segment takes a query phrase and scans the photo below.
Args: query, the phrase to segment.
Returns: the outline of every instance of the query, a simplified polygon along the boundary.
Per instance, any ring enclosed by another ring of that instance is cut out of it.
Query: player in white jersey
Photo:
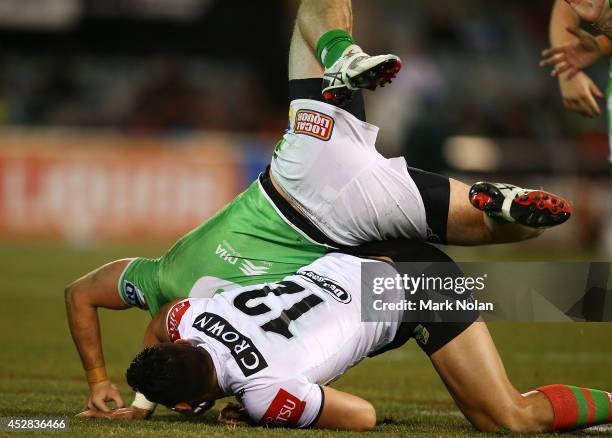
[[[519,432],[574,429],[609,422],[612,415],[612,394],[601,391],[557,385],[544,386],[522,395],[511,385],[484,322],[476,322],[478,312],[464,312],[462,328],[443,344],[431,349],[426,329],[443,323],[434,321],[435,317],[421,314],[422,324],[406,319],[411,312],[391,309],[375,322],[362,322],[362,299],[373,291],[367,272],[377,277],[393,279],[397,271],[391,263],[357,258],[346,254],[330,253],[278,283],[246,287],[209,298],[191,298],[169,303],[149,325],[145,338],[148,345],[133,361],[127,372],[128,383],[150,400],[187,413],[224,396],[235,396],[243,408],[232,406],[221,411],[224,422],[234,423],[243,419],[253,425],[356,430],[372,430],[376,424],[376,411],[370,403],[354,395],[333,389],[328,385],[364,358],[401,345],[413,336],[427,354],[459,407],[474,426],[483,431],[509,430]],[[405,295],[403,290],[392,287],[384,292],[393,295],[392,302]],[[593,401],[589,412],[583,400],[589,399]]]
[[[220,389],[225,394],[237,395],[251,418],[258,422],[281,422],[300,427],[310,426],[318,418],[324,398],[320,385],[327,385],[369,354],[378,350],[394,339],[402,319],[402,311],[389,312],[385,322],[361,323],[360,271],[362,263],[377,263],[382,275],[394,276],[394,268],[384,262],[366,261],[352,256],[334,253],[318,260],[277,284],[243,288],[223,294],[213,299],[187,299],[174,304],[167,313],[166,330],[169,341],[185,340],[204,349],[211,357]],[[284,415],[274,410],[290,400],[295,400],[295,408]]]
[[[346,254],[330,253],[278,283],[241,288],[208,298],[191,298],[171,303],[151,322],[146,337],[151,345],[157,341],[177,343],[181,345],[168,346],[173,368],[161,373],[175,372],[184,382],[159,382],[155,364],[168,363],[157,354],[159,350],[146,350],[133,363],[127,373],[128,382],[149,399],[180,410],[190,411],[193,407],[227,395],[236,396],[253,423],[292,427],[331,426],[330,421],[335,421],[334,428],[369,429],[375,415],[370,404],[356,397],[333,390],[328,385],[366,357],[413,336],[412,332],[399,342],[397,334],[406,332],[402,310],[387,310],[380,322],[362,322],[362,264],[370,264],[377,276],[393,278],[397,272],[392,264],[382,261],[359,258]],[[206,352],[202,357],[210,374],[215,376],[215,394],[200,400],[207,379],[196,378],[198,371],[184,367],[179,358],[184,350],[194,346]],[[404,297],[404,290],[389,289],[384,293],[395,301]],[[343,403],[350,403],[349,412],[343,412],[342,419],[333,420]],[[465,330],[477,317],[477,313],[471,313],[469,322],[462,325]],[[332,412],[322,417],[324,404]]]

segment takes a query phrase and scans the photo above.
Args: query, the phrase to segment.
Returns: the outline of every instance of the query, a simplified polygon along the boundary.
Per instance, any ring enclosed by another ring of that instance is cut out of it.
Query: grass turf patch
[[[199,419],[188,419],[163,408],[159,409],[152,420],[141,422],[74,419],[73,415],[84,408],[87,392],[84,376],[66,324],[63,297],[63,287],[79,276],[111,260],[128,256],[156,256],[164,250],[159,247],[121,247],[72,249],[52,244],[5,244],[0,245],[0,290],[3,301],[0,312],[0,416],[58,416],[70,418],[70,431],[60,436],[169,436],[272,436],[349,436],[343,432],[295,431],[228,427],[215,424],[215,418],[224,402],[218,402],[214,409]],[[339,389],[354,393],[371,401],[377,409],[378,417],[377,435],[399,435],[410,437],[487,436],[475,432],[454,405],[427,358],[414,344],[410,343],[402,348],[362,362],[333,385]],[[511,380],[519,390],[526,391],[543,384],[564,383],[612,390],[610,377],[612,324],[519,324],[497,323],[489,325]],[[123,374],[129,362],[138,351],[143,333],[149,318],[147,313],[135,309],[120,312],[102,311],[103,340],[109,374],[119,386],[128,405],[132,397]],[[604,434],[611,435],[610,428],[586,431],[587,436]]]

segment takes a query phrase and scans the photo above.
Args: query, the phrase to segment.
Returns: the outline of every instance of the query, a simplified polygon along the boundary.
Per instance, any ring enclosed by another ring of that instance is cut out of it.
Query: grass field
[[[67,328],[63,303],[63,286],[78,276],[107,261],[126,256],[160,254],[162,247],[113,247],[101,249],[67,249],[58,245],[0,243],[0,360],[0,416],[54,416],[71,417],[83,408],[88,390]],[[425,356],[413,344],[372,360],[367,360],[352,370],[334,385],[340,389],[355,393],[371,401],[377,409],[379,421],[376,434],[422,437],[451,436],[486,436],[475,432],[455,407]],[[521,391],[546,383],[569,383],[595,388],[612,389],[612,324],[493,324],[491,328],[511,379]],[[341,433],[231,428],[215,424],[216,408],[198,421],[188,420],[163,408],[158,410],[153,420],[146,422],[113,422],[70,419],[70,432],[62,436],[205,436],[227,436],[236,434],[250,436],[341,436],[349,434]],[[126,399],[131,399],[123,376],[126,366],[137,351],[149,315],[137,309],[121,312],[103,312],[102,319],[106,360],[110,375],[119,384]],[[612,428],[582,432],[589,436],[602,435],[612,436]]]

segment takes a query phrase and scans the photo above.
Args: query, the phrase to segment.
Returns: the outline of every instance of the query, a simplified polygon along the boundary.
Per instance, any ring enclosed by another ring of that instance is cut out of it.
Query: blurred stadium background
[[[287,108],[286,65],[289,36],[298,1],[129,0],[1,0],[0,13],[0,234],[7,238],[58,238],[73,244],[98,243],[121,239],[172,239],[209,216],[241,190],[267,164],[273,145],[285,129]],[[611,197],[605,116],[592,120],[563,111],[556,81],[538,67],[539,52],[547,46],[547,23],[552,1],[422,1],[387,0],[383,2],[354,1],[356,38],[370,51],[400,53],[406,66],[392,87],[367,96],[368,118],[382,128],[378,147],[387,155],[403,154],[412,166],[454,175],[469,181],[479,178],[514,181],[532,187],[544,186],[575,201],[577,212],[571,223],[529,247],[554,244],[598,251],[612,246],[609,202]],[[603,63],[592,73],[602,88],[606,86],[607,66]]]
[[[213,214],[265,168],[274,145],[287,124],[287,47],[298,1],[175,0],[0,0],[0,293],[6,301],[1,312],[0,410],[11,415],[72,413],[84,403],[86,390],[79,364],[65,327],[61,290],[66,283],[111,258],[160,255],[172,241]],[[593,120],[563,111],[557,81],[538,67],[541,50],[547,47],[548,19],[553,0],[520,1],[452,0],[354,0],[356,38],[367,51],[399,53],[405,67],[391,87],[367,95],[368,120],[382,127],[378,148],[386,155],[405,155],[410,165],[472,181],[486,179],[514,182],[530,187],[544,187],[574,200],[576,213],[570,222],[536,241],[494,248],[448,249],[457,259],[612,259],[612,193],[609,175],[607,124],[604,116]],[[594,387],[611,386],[604,364],[610,364],[609,346],[602,351],[610,326],[598,325],[537,328],[525,325],[495,329],[503,353],[520,354],[509,361],[509,372],[520,384],[533,385],[546,375],[563,377],[572,359],[582,367],[572,372],[578,383]],[[454,409],[439,382],[429,391],[401,379],[402,364],[390,357],[389,373],[397,373],[402,385],[374,390],[367,377],[377,370],[370,367],[346,380],[358,392],[373,397],[385,414],[402,418],[401,407],[430,403],[424,422],[439,412],[454,427],[463,421],[447,414]],[[137,349],[147,314],[130,310],[132,316],[104,314],[107,358],[111,374],[119,381],[126,363]],[[424,358],[409,364],[429,383],[436,380]],[[591,72],[601,89],[606,89],[608,66],[601,64]],[[413,345],[404,355],[417,355]],[[14,337],[16,326],[25,337]]]

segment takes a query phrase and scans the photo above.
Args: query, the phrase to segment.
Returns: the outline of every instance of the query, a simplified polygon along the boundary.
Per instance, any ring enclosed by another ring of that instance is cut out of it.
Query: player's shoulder
[[[205,299],[179,298],[169,302],[161,308],[157,317],[164,321],[164,323],[167,336],[170,342],[173,342],[184,337],[186,331],[185,327],[192,324],[192,314],[199,306],[200,302]]]

